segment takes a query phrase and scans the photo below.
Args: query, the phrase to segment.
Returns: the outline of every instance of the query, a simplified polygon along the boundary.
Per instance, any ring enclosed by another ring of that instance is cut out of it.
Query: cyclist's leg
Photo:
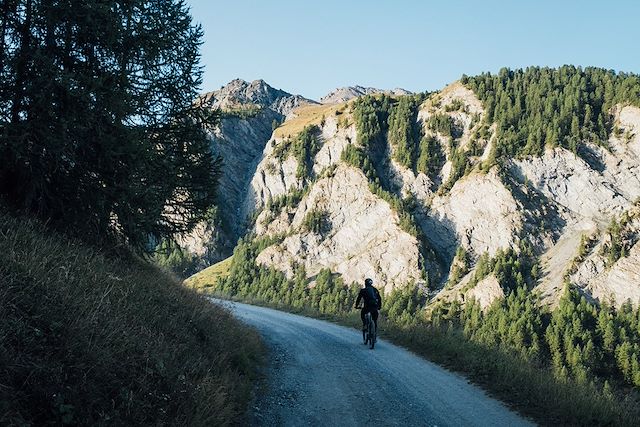
[[[362,308],[361,311],[362,328],[364,331],[365,327],[365,316],[367,312],[366,308]]]
[[[379,313],[377,309],[374,309],[370,310],[375,327],[375,331],[377,332],[377,322]]]

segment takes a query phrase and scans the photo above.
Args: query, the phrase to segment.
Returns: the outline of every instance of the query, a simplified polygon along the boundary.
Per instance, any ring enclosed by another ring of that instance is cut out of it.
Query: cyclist
[[[361,313],[361,317],[363,324],[363,332],[365,329],[365,316],[368,311],[371,315],[377,332],[378,309],[380,311],[382,304],[382,300],[379,292],[373,285],[373,280],[368,277],[365,281],[365,287],[361,289],[356,301],[355,308],[359,308],[359,302],[363,299],[364,303]]]

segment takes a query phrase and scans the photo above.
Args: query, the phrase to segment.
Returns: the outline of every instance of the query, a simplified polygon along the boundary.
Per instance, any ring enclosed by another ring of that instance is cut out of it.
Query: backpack
[[[375,288],[371,286],[372,287],[366,287],[365,286],[363,295],[365,308],[369,308],[369,309],[373,308],[377,309],[378,307],[378,301],[377,294]]]

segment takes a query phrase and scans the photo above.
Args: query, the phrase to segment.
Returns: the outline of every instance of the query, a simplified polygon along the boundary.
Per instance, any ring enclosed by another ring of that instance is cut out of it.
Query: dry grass
[[[41,224],[0,213],[0,425],[78,424],[83,425],[224,425],[241,423],[252,388],[252,380],[262,352],[262,345],[256,333],[236,320],[226,311],[210,304],[204,298],[181,286],[175,278],[134,257],[108,258],[95,249],[46,230]]]
[[[185,286],[201,292],[206,292],[213,289],[219,279],[228,276],[232,261],[232,256],[226,259],[206,268],[191,276],[184,281]]]
[[[302,131],[307,126],[315,124],[318,125],[321,123],[323,117],[327,118],[331,116],[335,116],[337,112],[342,113],[338,116],[343,118],[347,114],[347,103],[342,104],[316,105],[305,105],[300,107],[294,111],[295,117],[287,120],[274,131],[274,136],[279,138],[294,137]]]

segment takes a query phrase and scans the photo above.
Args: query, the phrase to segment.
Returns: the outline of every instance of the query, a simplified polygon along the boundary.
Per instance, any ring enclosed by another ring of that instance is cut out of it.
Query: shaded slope
[[[182,287],[175,279],[144,262],[127,257],[110,260],[94,249],[49,232],[36,223],[0,214],[0,425],[78,424],[83,425],[113,424],[118,425],[228,425],[240,419],[251,390],[251,378],[261,351],[260,341],[253,331],[237,322],[225,311]]]

